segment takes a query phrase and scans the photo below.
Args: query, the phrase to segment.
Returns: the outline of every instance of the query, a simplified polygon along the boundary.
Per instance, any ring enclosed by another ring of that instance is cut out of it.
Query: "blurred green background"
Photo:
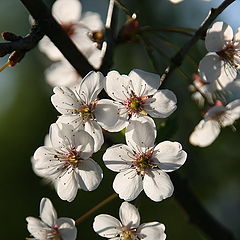
[[[115,175],[103,165],[101,160],[102,152],[94,155],[95,160],[99,162],[104,172],[104,178],[98,189],[92,192],[79,191],[75,200],[70,203],[61,200],[57,195],[54,189],[33,173],[30,159],[36,149],[42,145],[50,124],[54,122],[58,114],[50,102],[52,91],[51,87],[46,83],[44,76],[44,69],[52,63],[36,49],[32,51],[29,52],[22,62],[13,68],[8,68],[0,73],[0,139],[1,163],[2,171],[0,175],[1,189],[0,207],[2,232],[1,233],[2,239],[24,239],[29,236],[26,226],[26,216],[39,216],[39,204],[42,197],[47,197],[51,199],[60,217],[64,216],[76,219],[98,203],[113,193],[111,185]],[[169,129],[175,129],[169,140],[179,141],[188,155],[188,159],[186,163],[178,172],[187,179],[193,191],[208,210],[240,239],[240,149],[239,122],[234,133],[230,127],[222,130],[221,134],[213,144],[206,148],[199,148],[191,146],[188,142],[188,138],[194,127],[201,118],[201,112],[197,106],[191,99],[188,89],[189,81],[177,72],[171,76],[166,86],[177,94],[178,102],[178,109],[166,123],[167,129],[161,128],[158,133],[159,139],[165,139]],[[204,2],[200,0],[185,0],[182,4],[174,5],[165,0],[125,0],[125,4],[138,13],[140,24],[154,26],[176,26],[197,28],[206,15],[210,8],[218,6],[221,1]],[[172,197],[159,203],[155,203],[142,194],[138,202],[142,223],[156,220],[166,224],[167,240],[181,239],[188,240],[192,239],[196,240],[207,239],[189,220],[185,212]],[[113,68],[122,73],[127,73],[134,68],[140,68],[147,71],[156,72],[151,63],[143,47],[137,43],[126,43],[117,47],[114,54],[114,64]],[[29,28],[28,13],[20,2],[16,0],[0,0],[0,31],[10,31],[20,35],[26,34]],[[118,217],[118,209],[121,203],[121,199],[116,199],[99,210],[78,226],[78,239],[102,239],[91,229],[94,216],[100,213],[107,213]],[[240,24],[240,2],[236,1],[217,19],[227,21],[235,30]],[[106,14],[107,0],[82,0],[83,10],[99,11],[104,19]],[[189,53],[197,63],[205,54],[204,42],[200,41]],[[170,33],[162,34],[180,47],[189,37]],[[168,56],[172,56],[175,51],[161,41],[155,38],[155,42]],[[156,54],[159,66],[158,72],[162,72],[168,63],[167,59]],[[182,69],[190,75],[197,69],[185,59]],[[120,9],[120,26],[125,18]],[[0,65],[4,64],[8,58],[1,58]]]

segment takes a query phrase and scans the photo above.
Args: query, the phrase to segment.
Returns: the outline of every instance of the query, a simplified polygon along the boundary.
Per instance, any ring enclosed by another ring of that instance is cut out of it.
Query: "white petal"
[[[191,144],[197,146],[201,147],[205,147],[209,145],[216,139],[220,132],[220,127],[217,121],[213,120],[209,120],[207,121],[201,120],[194,130],[190,136],[189,140]]]
[[[171,91],[166,89],[162,90],[161,90],[155,93],[152,98],[149,98],[144,107],[150,116],[158,118],[165,118],[167,117],[175,111],[177,107],[176,105],[177,101],[175,94]],[[147,107],[148,103],[149,105],[147,109]]]
[[[127,169],[131,167],[132,162],[133,158],[133,153],[131,149],[127,145],[121,144],[117,144],[107,149],[103,156],[103,160],[106,166],[106,167],[115,172],[120,172]]]
[[[64,57],[60,51],[58,49],[51,41],[47,36],[44,36],[41,40],[38,45],[40,51],[44,53],[50,60],[54,61],[63,60],[64,58]]]
[[[43,222],[44,222],[50,226],[50,227],[55,225],[56,224],[57,216],[56,210],[54,208],[51,202],[48,198],[42,198],[42,199],[40,203],[40,216]]]
[[[184,0],[169,0],[170,2],[176,4],[183,1]]]
[[[144,175],[143,183],[143,187],[145,192],[148,197],[154,201],[158,202],[171,196],[173,192],[174,188],[170,178],[166,173],[160,170],[153,170],[155,171],[150,171]]]
[[[100,126],[97,122],[93,120],[90,120],[85,123],[84,130],[90,134],[93,137],[94,141],[94,152],[97,152],[101,147],[104,142],[104,140],[102,130]]]
[[[235,79],[237,75],[237,70],[229,64],[225,63],[226,64],[223,64],[220,71],[220,75],[219,75],[217,80],[216,81],[216,89],[219,90],[224,90],[226,86],[234,80],[236,80]]]
[[[115,178],[113,182],[113,188],[116,193],[118,193],[120,198],[125,200],[126,201],[131,201],[135,199],[140,193],[143,189],[142,181],[142,177],[136,173],[136,171],[132,169],[129,169],[129,170],[118,173]]]
[[[97,72],[92,71],[88,73],[81,82],[79,86],[78,94],[85,104],[88,104],[92,102],[96,101],[98,95],[101,91],[103,89],[103,85],[104,77],[102,74],[103,73]]]
[[[113,99],[120,102],[127,100],[127,98],[129,98],[131,92],[129,92],[130,80],[127,75],[121,75],[116,71],[111,71],[107,74],[106,79],[104,84],[104,88],[108,95]]]
[[[79,187],[80,188],[86,191],[92,191],[96,189],[99,185],[103,177],[103,175],[101,167],[93,160],[89,158],[81,162],[80,163],[78,167],[78,172],[77,177],[76,175],[78,181]]]
[[[51,229],[45,224],[40,220],[36,218],[32,217],[27,217],[26,220],[28,223],[27,228],[28,230],[34,238],[41,240],[46,240],[47,238],[47,234]]]
[[[60,234],[62,238],[62,239],[67,240],[75,240],[77,236],[77,228],[75,226],[75,221],[73,219],[67,218],[59,218],[57,221],[57,226],[59,227],[58,229]]]
[[[36,175],[37,174],[39,176],[53,179],[57,178],[61,172],[58,170],[62,168],[63,163],[59,161],[58,160],[58,152],[52,148],[51,148],[43,146],[41,147],[40,147],[35,151],[34,156],[31,160],[33,169]],[[57,158],[55,157],[56,155],[57,157]]]
[[[51,99],[52,103],[57,110],[62,114],[67,114],[65,115],[73,114],[76,112],[74,111],[80,109],[81,105],[81,103],[79,99],[77,98],[75,94],[70,88],[66,87],[55,87],[53,90],[55,94],[53,95],[52,95]]]
[[[186,152],[182,150],[182,147],[180,143],[176,142],[165,141],[160,143],[154,148],[153,159],[157,158],[155,162],[161,170],[168,172],[173,171],[179,168],[183,165],[186,160],[187,156]]]
[[[106,42],[103,42],[102,47],[102,49],[98,49],[96,45],[96,44],[93,43],[92,50],[92,51],[91,55],[87,58],[89,63],[96,69],[99,69],[101,67],[104,56],[106,52]]]
[[[127,202],[123,202],[120,207],[119,212],[120,219],[123,225],[123,226],[127,226],[131,228],[131,227],[136,228],[139,226],[140,222],[140,217],[138,209],[133,205]]]
[[[164,233],[165,229],[165,226],[162,224],[158,222],[148,222],[150,223],[141,224],[138,229],[137,231],[144,240],[165,240],[166,238],[166,234]]]
[[[119,103],[113,101],[108,99],[102,99],[97,102],[96,108],[94,112],[97,121],[101,126],[101,127],[107,130],[112,132],[116,132],[120,131],[127,126],[128,123],[126,117],[121,115],[120,114],[119,108],[121,107]]]
[[[232,125],[236,120],[240,118],[240,98],[229,103],[226,107],[228,109],[221,119],[220,118],[221,124],[221,125],[225,127],[226,126]]]
[[[92,31],[99,31],[103,30],[104,26],[102,21],[101,18],[101,17],[98,13],[94,12],[85,12],[83,16],[82,15],[81,23]]]
[[[93,151],[94,140],[93,139],[86,131],[79,129],[75,129],[72,125],[59,123],[57,124],[55,123],[50,126],[50,132],[49,134],[52,145],[55,148],[60,148],[65,151],[68,149],[76,148],[75,149],[80,152],[81,150],[82,154],[81,157],[86,158],[87,158],[92,155]]]
[[[143,71],[143,70],[138,69],[134,69],[128,75],[131,80],[131,82],[130,82],[133,92],[138,96],[144,96],[153,95],[157,90],[160,86],[161,82],[160,81],[160,76],[156,74]]]
[[[60,177],[56,183],[56,188],[58,196],[63,200],[66,200],[70,202],[73,201],[77,194],[78,189],[78,185],[75,174],[76,174],[74,170],[73,169],[69,169]]]
[[[155,139],[156,135],[156,127],[154,122],[151,118],[146,116],[147,117],[138,117],[140,118],[132,117],[131,119],[128,126],[127,126],[125,135],[127,144],[137,152],[144,151],[154,146]]]
[[[82,7],[80,2],[76,0],[59,0],[55,1],[52,7],[52,13],[55,18],[61,23],[70,23],[76,21],[80,19]]]
[[[225,45],[226,41],[231,41],[233,38],[233,31],[231,27],[227,24],[223,22],[215,22],[212,26],[207,32],[206,38],[205,39],[205,43],[206,47],[209,52],[217,52],[223,49],[224,45]]]
[[[122,226],[119,220],[114,217],[111,216],[106,214],[100,214],[94,218],[93,227],[94,231],[100,235],[100,236],[108,238],[112,238],[118,235],[121,231],[120,232],[120,227]]]
[[[84,127],[83,120],[79,114],[76,114],[72,115],[63,115],[59,116],[56,122],[58,124],[65,124],[72,125],[74,129],[82,129],[80,130],[84,129]]]
[[[240,40],[240,28],[238,28],[234,36],[234,41],[235,41],[239,42]]]
[[[202,79],[206,82],[210,83],[216,81],[220,75],[223,67],[223,61],[221,61],[221,59],[216,53],[212,52],[211,52],[202,58],[202,59],[199,64],[199,68],[201,79]]]
[[[57,86],[73,87],[74,86],[77,84],[79,84],[82,79],[81,78],[74,68],[66,61],[61,61],[51,65],[50,67],[46,69],[45,74],[46,79],[49,84],[54,87]]]

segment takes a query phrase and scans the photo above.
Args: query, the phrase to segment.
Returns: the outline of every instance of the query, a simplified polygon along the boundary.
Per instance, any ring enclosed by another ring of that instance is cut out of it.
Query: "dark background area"
[[[98,203],[113,193],[112,184],[115,174],[106,168],[101,160],[102,152],[94,155],[94,159],[101,165],[104,172],[104,178],[97,190],[90,192],[79,191],[75,200],[70,203],[61,200],[57,195],[54,189],[33,173],[30,159],[36,149],[42,145],[50,124],[54,122],[58,114],[50,102],[52,90],[45,80],[44,69],[52,63],[36,48],[27,54],[23,61],[13,68],[8,68],[0,73],[0,158],[2,171],[0,175],[1,189],[0,207],[2,232],[2,239],[24,239],[29,236],[26,226],[26,216],[39,216],[39,204],[42,197],[50,198],[60,217],[64,216],[76,219]],[[174,91],[178,99],[178,109],[166,122],[167,129],[161,128],[158,133],[158,139],[164,139],[169,129],[175,129],[169,140],[178,141],[183,145],[183,149],[189,154],[186,164],[178,171],[180,175],[187,179],[194,193],[208,210],[240,239],[240,173],[239,123],[236,123],[236,132],[230,127],[223,129],[220,135],[213,144],[205,148],[192,147],[187,140],[195,125],[201,120],[201,111],[192,100],[187,86],[191,83],[176,71],[167,82],[166,87]],[[152,26],[176,26],[198,28],[210,8],[218,6],[221,1],[204,2],[200,0],[185,0],[182,4],[174,5],[166,0],[132,0],[123,2],[138,13],[140,24]],[[182,239],[187,240],[192,239],[196,240],[207,239],[201,231],[192,224],[185,212],[172,197],[158,203],[153,202],[142,193],[137,205],[139,206],[142,222],[157,221],[164,223],[168,240]],[[114,53],[114,64],[112,68],[126,74],[134,68],[138,68],[152,72],[157,72],[153,67],[143,47],[138,43],[126,43],[117,47]],[[0,0],[0,31],[10,31],[20,35],[26,34],[29,28],[28,13],[20,2],[16,0]],[[120,199],[116,199],[99,210],[78,226],[78,239],[102,239],[91,229],[94,216],[101,213],[108,213],[118,218],[118,209],[122,201]],[[217,19],[227,21],[235,30],[240,24],[240,10],[238,0]],[[99,11],[104,19],[106,14],[107,0],[84,0],[83,5],[83,10]],[[189,54],[197,63],[206,53],[203,41],[199,41]],[[162,34],[180,48],[190,37],[174,33]],[[168,56],[172,56],[175,51],[160,40],[154,37],[154,41]],[[197,70],[193,64],[185,60],[182,69],[190,75]],[[161,73],[168,64],[168,60],[156,54],[159,66],[158,72]],[[124,14],[119,9],[119,27],[125,18]],[[0,59],[0,66],[6,62],[7,58]],[[51,1],[46,2],[50,5]]]

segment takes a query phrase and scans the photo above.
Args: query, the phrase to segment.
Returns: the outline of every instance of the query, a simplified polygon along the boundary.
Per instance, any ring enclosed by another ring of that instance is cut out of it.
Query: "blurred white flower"
[[[205,102],[205,100],[206,98],[208,102],[213,102],[214,93],[216,89],[209,83],[202,80],[199,74],[193,74],[193,84],[190,85],[189,88],[190,91],[193,92],[191,98],[197,103],[199,107],[203,107]]]
[[[93,226],[94,231],[103,237],[108,238],[112,240],[134,240],[138,239],[155,240],[166,240],[166,234],[164,233],[165,229],[164,225],[158,222],[153,222],[145,223],[140,225],[140,216],[137,208],[133,205],[127,202],[123,202],[120,207],[119,212],[120,221],[114,217],[110,215],[106,214],[101,214],[95,217],[94,221]]]
[[[101,181],[103,176],[101,168],[94,160],[90,158],[94,151],[94,140],[85,130],[75,130],[71,125],[59,124],[52,124],[50,128],[49,139],[50,137],[50,146],[40,146],[35,152],[32,161],[33,168],[35,173],[40,176],[50,180],[54,183],[57,193],[62,200],[73,201],[76,196],[78,189],[82,189],[86,191],[91,191],[97,188]]]
[[[240,99],[238,99],[231,102],[225,106],[219,101],[217,101],[216,105],[210,108],[204,116],[204,119],[200,121],[198,125],[196,126],[189,139],[190,143],[196,146],[203,147],[209,146],[216,139],[220,132],[221,128],[221,127],[225,127],[233,124],[240,116]]]
[[[106,166],[111,170],[115,172],[119,172],[116,176],[113,183],[113,187],[116,193],[118,193],[120,198],[128,201],[132,201],[139,195],[142,190],[144,190],[147,196],[154,201],[160,201],[172,195],[174,188],[170,179],[167,173],[177,169],[183,165],[187,156],[186,152],[182,150],[181,144],[177,142],[164,141],[156,145],[154,143],[156,135],[156,131],[148,121],[143,122],[137,121],[131,121],[126,130],[126,139],[127,145],[121,144],[114,145],[106,150],[103,156],[103,160]]]
[[[102,45],[104,37],[104,26],[99,14],[92,12],[87,12],[82,15],[81,12],[82,9],[81,4],[78,0],[58,0],[53,3],[52,9],[52,14],[61,25],[66,32],[78,48],[87,59],[92,66],[97,69],[100,67],[105,53],[105,48],[102,49]],[[39,43],[39,49],[47,55],[51,60],[56,61],[61,60],[64,58],[61,52],[55,46],[46,35]]]
[[[184,0],[169,0],[170,2],[176,4],[183,1]]]
[[[208,31],[205,39],[205,43],[206,47],[209,52],[199,63],[200,76],[206,82],[215,84],[217,89],[221,90],[229,83],[235,79],[237,75],[237,69],[239,69],[240,63],[240,28],[237,32],[234,37],[232,28],[227,24],[223,22],[216,22]]]
[[[75,129],[82,128],[86,131],[93,137],[94,141],[94,152],[98,151],[101,147],[104,141],[101,127],[109,131],[117,132],[123,129],[125,120],[120,120],[118,110],[119,104],[115,103],[111,100],[105,99],[98,100],[97,97],[103,88],[104,76],[99,72],[95,72],[91,71],[74,89],[72,89],[65,87],[55,87],[53,91],[55,93],[51,98],[53,104],[58,111],[63,115],[58,118],[57,123],[64,123],[73,125]]]
[[[54,87],[57,86],[64,86],[72,88],[78,84],[79,84],[82,79],[77,72],[68,61],[64,60],[62,60],[58,62],[53,64],[48,68],[46,69],[45,74],[46,79],[49,84]]]
[[[120,106],[119,113],[122,119],[125,119],[126,121],[137,118],[146,120],[151,121],[151,119],[148,115],[152,117],[159,118],[164,118],[168,117],[171,113],[175,111],[176,107],[177,100],[175,94],[171,91],[166,89],[158,90],[161,84],[159,75],[143,71],[138,69],[134,69],[128,75],[121,75],[116,71],[112,71],[107,74],[104,88],[108,95],[113,99],[118,102]]]
[[[41,202],[40,203],[40,216],[41,220],[37,218],[33,217],[27,217],[26,220],[28,223],[27,227],[29,231],[34,238],[28,238],[26,239],[47,240],[75,240],[77,235],[77,230],[75,226],[75,222],[73,219],[69,218],[57,218],[57,214],[51,202],[48,198],[42,198]]]

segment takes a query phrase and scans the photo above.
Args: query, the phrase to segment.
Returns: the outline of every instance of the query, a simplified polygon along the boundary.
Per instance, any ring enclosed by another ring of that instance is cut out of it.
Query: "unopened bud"
[[[2,34],[1,35],[4,40],[9,41],[17,41],[18,40],[23,38],[21,36],[17,36],[16,34],[9,32],[2,32]]]
[[[9,66],[13,67],[14,66],[19,62],[21,61],[25,54],[25,51],[14,51],[9,57],[9,59],[8,59],[10,63]]]
[[[134,41],[136,40],[135,36],[137,32],[139,29],[140,25],[138,21],[136,19],[137,17],[135,13],[126,21],[126,22],[120,30],[118,37],[118,39],[120,42],[123,41]]]

